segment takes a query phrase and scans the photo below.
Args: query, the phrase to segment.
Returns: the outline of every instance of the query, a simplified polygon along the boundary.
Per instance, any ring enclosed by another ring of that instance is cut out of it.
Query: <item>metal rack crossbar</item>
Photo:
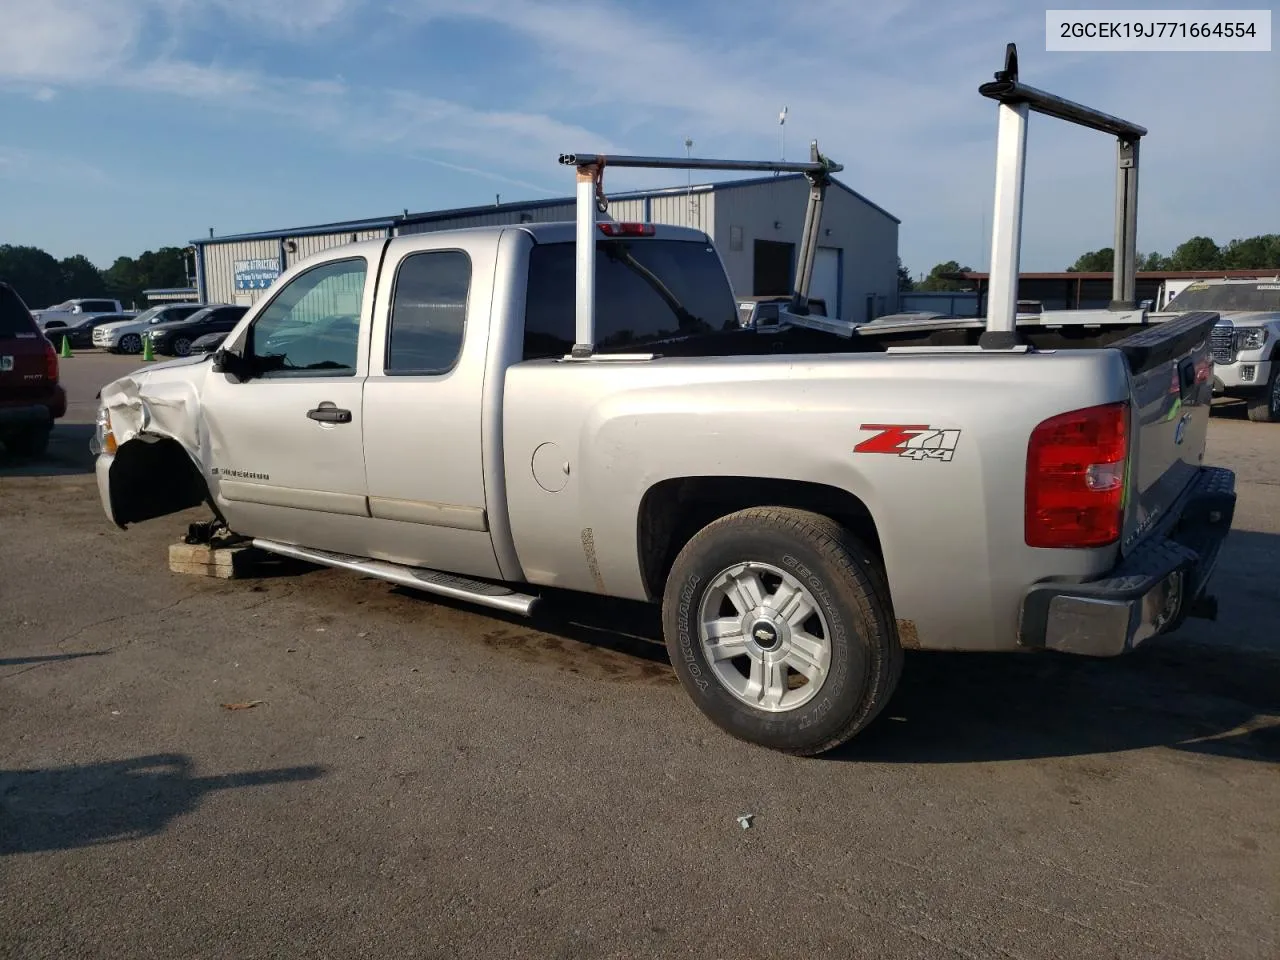
[[[987,321],[980,344],[993,350],[1017,345],[1016,318],[1028,118],[1032,111],[1115,136],[1117,141],[1117,168],[1112,311],[1133,311],[1136,306],[1136,230],[1139,141],[1149,131],[1138,125],[1032,87],[1019,81],[1016,44],[1007,44],[1004,69],[994,74],[994,80],[981,85],[978,93],[999,103],[996,177]]]
[[[570,355],[571,359],[589,359],[594,355],[595,337],[594,306],[597,213],[607,209],[603,189],[603,173],[607,167],[749,171],[804,174],[809,181],[810,189],[798,260],[797,276],[791,302],[784,316],[789,322],[849,335],[840,322],[810,315],[808,299],[826,190],[832,174],[843,170],[842,166],[821,155],[815,140],[811,145],[811,159],[807,162],[761,161],[568,153],[560,155],[560,164],[576,167],[576,251],[575,344]]]

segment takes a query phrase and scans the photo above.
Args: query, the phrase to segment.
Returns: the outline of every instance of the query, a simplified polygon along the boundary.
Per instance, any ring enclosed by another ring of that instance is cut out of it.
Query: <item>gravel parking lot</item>
[[[72,405],[44,462],[0,464],[0,957],[757,957],[1268,958],[1280,955],[1280,433],[1224,407],[1210,425],[1210,461],[1238,470],[1237,521],[1215,580],[1222,613],[1115,662],[1046,657],[909,654],[900,690],[881,720],[837,755],[812,761],[788,758],[732,741],[705,722],[673,680],[651,610],[559,596],[536,623],[472,611],[349,574],[282,563],[249,580],[219,581],[170,574],[165,550],[201,512],[117,531],[101,515],[86,450],[97,387],[141,361],[86,353],[62,362]]]

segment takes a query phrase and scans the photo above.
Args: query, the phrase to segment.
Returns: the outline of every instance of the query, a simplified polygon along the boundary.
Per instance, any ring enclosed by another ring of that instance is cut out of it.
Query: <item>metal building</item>
[[[699,227],[711,236],[725,263],[736,296],[785,294],[791,292],[808,190],[804,175],[794,174],[704,184],[608,196],[608,219]],[[517,202],[326,224],[305,228],[195,239],[197,281],[201,301],[252,304],[288,265],[322,250],[359,240],[465,227],[574,220],[574,199]],[[830,313],[859,323],[898,310],[898,219],[834,178],[827,194],[810,296],[824,298]]]

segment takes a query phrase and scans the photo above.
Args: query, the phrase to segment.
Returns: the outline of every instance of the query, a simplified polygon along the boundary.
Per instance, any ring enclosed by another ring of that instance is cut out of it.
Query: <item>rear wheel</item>
[[[664,633],[674,668],[684,687],[703,713],[726,732],[747,741],[792,754],[813,755],[839,746],[868,725],[889,700],[901,671],[902,653],[887,592],[876,558],[846,530],[822,515],[788,508],[751,508],[717,520],[698,533],[678,555],[668,580],[663,601]]]
[[[1275,422],[1280,421],[1280,356],[1272,361],[1272,372],[1265,390],[1261,393],[1247,399],[1247,413],[1249,420],[1256,422]]]
[[[142,352],[142,340],[140,335],[136,334],[126,334],[120,338],[118,349],[125,354],[138,354]]]
[[[26,428],[8,435],[4,443],[12,455],[23,457],[33,457],[43,455],[46,451],[50,442],[51,426],[38,426]]]

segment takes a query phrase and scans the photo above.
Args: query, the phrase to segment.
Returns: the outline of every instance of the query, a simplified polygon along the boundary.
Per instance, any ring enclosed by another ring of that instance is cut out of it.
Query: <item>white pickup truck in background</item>
[[[1280,276],[1268,279],[1214,279],[1190,283],[1165,306],[1164,313],[1212,311],[1221,315],[1210,339],[1214,364],[1214,394],[1245,400],[1248,418],[1257,422],[1280,422]]]
[[[904,650],[1041,651],[1112,657],[1215,608],[1206,586],[1234,516],[1234,474],[1203,465],[1212,383],[1209,341],[1217,314],[1192,313],[1156,322],[1133,304],[1133,233],[1122,234],[1114,311],[1017,313],[1016,287],[1025,126],[1030,108],[1114,133],[1131,148],[1146,131],[1018,83],[1015,53],[983,93],[1001,104],[990,318],[854,324],[810,313],[807,292],[830,161],[790,164],[563,155],[578,177],[578,222],[481,228],[380,239],[328,250],[291,266],[214,353],[150,367],[104,387],[95,446],[103,510],[120,527],[208,503],[217,527],[274,552],[525,615],[549,588],[659,603],[672,666],[704,715],[735,736],[792,754],[818,754],[854,736],[886,706],[899,676]],[[691,229],[597,220],[605,167],[692,167],[803,170],[812,183],[796,294],[778,324],[744,327],[720,257],[705,234]]]
[[[120,301],[112,299],[84,299],[71,300],[40,310],[31,311],[39,326],[46,331],[62,326],[72,326],[97,315],[118,314],[126,313]]]

